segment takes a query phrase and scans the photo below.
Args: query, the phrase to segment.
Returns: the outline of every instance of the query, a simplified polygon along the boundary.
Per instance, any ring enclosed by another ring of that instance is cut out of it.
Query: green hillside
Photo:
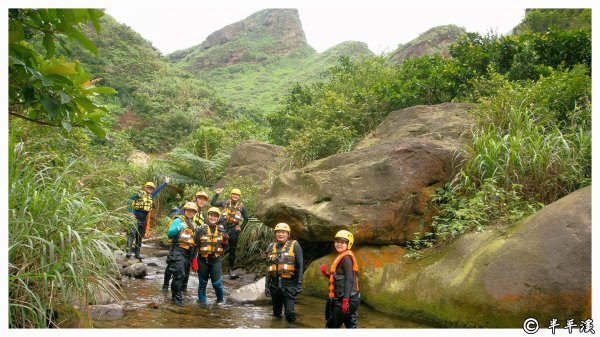
[[[151,152],[162,152],[172,149],[186,136],[193,131],[201,120],[225,118],[229,115],[231,110],[207,83],[176,68],[147,41],[129,27],[116,21],[108,14],[99,19],[103,29],[100,34],[89,34],[98,49],[97,56],[76,45],[71,46],[75,55],[92,74],[100,79],[97,83],[115,88],[118,92],[118,101],[113,103],[115,121],[113,127],[117,129],[126,129],[138,149]],[[93,28],[88,26],[88,32]]]
[[[318,53],[306,42],[296,10],[279,9],[260,11],[239,22],[228,26],[212,34],[200,45],[172,53],[168,57],[177,67],[206,81],[228,102],[264,113],[273,112],[280,108],[278,98],[285,94],[290,86],[297,82],[303,83],[318,79],[319,74],[329,67],[335,64],[340,56],[349,56],[353,58],[366,55],[373,55],[365,43],[359,42],[345,42],[322,53]]]

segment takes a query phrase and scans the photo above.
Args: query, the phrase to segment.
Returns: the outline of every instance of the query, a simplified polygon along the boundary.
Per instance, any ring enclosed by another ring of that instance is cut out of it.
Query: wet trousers
[[[134,252],[136,257],[139,256],[142,240],[146,233],[146,224],[148,212],[136,212],[136,219],[137,225],[132,224],[129,229],[127,245],[127,252],[129,253]]]
[[[358,313],[357,311],[360,304],[360,294],[354,296],[349,299],[348,307],[348,311],[346,314],[342,313],[342,298],[327,299],[326,307],[325,312],[326,324],[326,328],[340,328],[343,323],[346,328],[357,328],[358,322]]]
[[[270,278],[269,283],[269,290],[272,298],[273,316],[277,317],[281,317],[283,308],[285,314],[286,320],[290,322],[294,322],[296,318],[294,309],[296,296],[298,294],[297,287],[297,281],[296,279],[284,281],[278,278]]]
[[[205,304],[206,302],[206,289],[209,277],[210,277],[212,286],[215,291],[217,299],[217,303],[222,303],[224,300],[224,292],[222,284],[222,264],[220,256],[216,257],[213,255],[208,255],[208,257],[204,257],[198,256],[198,275],[199,279],[198,298],[199,302]]]
[[[189,265],[191,250],[182,248],[179,245],[173,244],[170,249],[167,258],[167,267],[172,277],[171,287],[172,295],[172,300],[179,305],[183,305],[183,298],[182,294],[184,278],[185,278],[185,272],[186,268],[189,269]]]

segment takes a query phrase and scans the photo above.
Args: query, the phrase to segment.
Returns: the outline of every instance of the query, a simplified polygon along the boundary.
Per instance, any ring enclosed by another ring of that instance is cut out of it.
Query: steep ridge
[[[448,56],[448,46],[453,43],[462,35],[466,33],[465,28],[460,27],[453,25],[444,25],[440,26],[434,27],[421,34],[415,39],[405,44],[401,45],[395,50],[389,54],[389,59],[397,63],[400,63],[408,58],[424,56],[424,55],[441,54],[444,56]]]

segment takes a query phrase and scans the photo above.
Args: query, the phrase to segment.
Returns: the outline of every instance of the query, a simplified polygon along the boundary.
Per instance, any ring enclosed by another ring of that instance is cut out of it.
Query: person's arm
[[[194,239],[196,244],[195,245],[193,249],[191,257],[194,259],[197,259],[199,252],[200,247],[199,245],[200,239],[203,235],[203,227],[199,227],[196,231],[195,233],[195,237]]]
[[[218,194],[216,191],[211,200],[211,206],[218,207],[222,208],[224,205],[224,201],[218,201],[219,193]]]
[[[186,227],[186,224],[181,221],[182,220],[178,218],[174,220],[173,220],[167,232],[167,237],[172,238],[178,235],[181,230]]]
[[[228,238],[229,240],[229,235],[225,233],[225,230],[223,225],[217,225],[218,227],[219,232],[221,232],[222,236],[222,244],[223,252],[224,252],[228,249],[229,245]]]
[[[249,218],[246,210],[245,206],[242,206],[241,210],[241,214],[243,218],[243,221],[240,227],[241,229],[242,230],[243,230],[247,223]]]
[[[140,199],[139,195],[135,194],[128,198],[127,204],[128,206],[128,212],[132,214],[134,213],[133,205],[134,201],[138,200]]]
[[[166,182],[162,182],[150,195],[153,200],[159,192],[169,183]]]
[[[303,274],[303,255],[302,250],[299,243],[297,241],[294,247],[294,254],[296,259],[296,263],[295,267],[297,271],[298,282],[301,286]]]
[[[344,293],[343,297],[346,298],[350,298],[351,291],[353,286],[354,276],[353,266],[352,259],[350,256],[345,256],[342,260],[342,267],[345,277]]]

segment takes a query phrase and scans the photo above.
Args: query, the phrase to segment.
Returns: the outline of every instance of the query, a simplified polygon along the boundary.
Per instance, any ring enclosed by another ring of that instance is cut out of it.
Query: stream
[[[232,290],[244,285],[237,280],[231,280],[224,274],[223,281],[226,302],[217,306],[214,291],[209,282],[207,289],[207,305],[200,305],[196,302],[197,298],[198,277],[196,273],[191,272],[187,290],[184,294],[184,307],[178,307],[171,302],[171,292],[163,293],[161,289],[166,265],[166,257],[152,256],[158,250],[144,246],[141,254],[148,256],[143,260],[149,273],[142,280],[123,276],[122,290],[126,297],[122,303],[124,307],[123,316],[119,319],[107,321],[93,321],[94,328],[324,328],[324,317],[325,299],[302,294],[297,297],[295,308],[296,314],[296,323],[288,323],[285,318],[277,319],[273,317],[271,304],[266,302],[262,303],[238,304],[227,300],[228,293]],[[429,326],[381,313],[376,311],[362,303],[359,309],[359,328],[425,328]]]

